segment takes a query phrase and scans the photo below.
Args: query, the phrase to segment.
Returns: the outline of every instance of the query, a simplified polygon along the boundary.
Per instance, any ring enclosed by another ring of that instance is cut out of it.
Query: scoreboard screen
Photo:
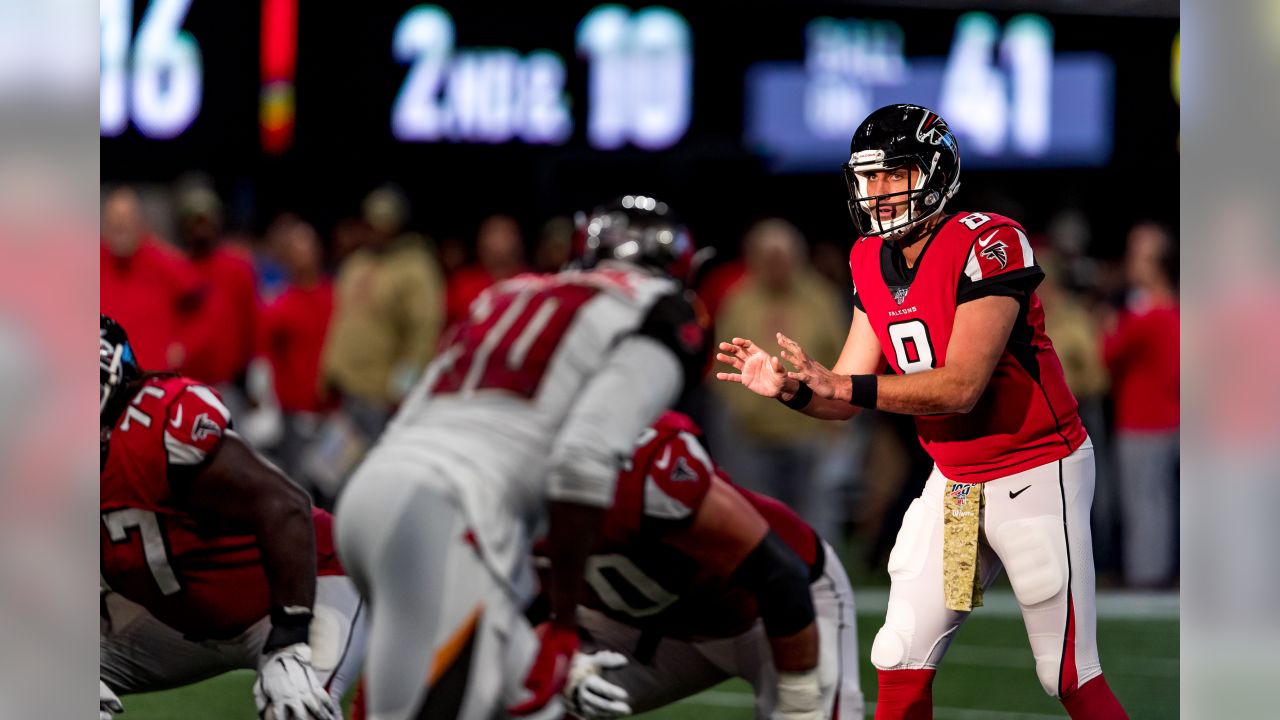
[[[517,145],[659,152],[681,147],[700,137],[760,159],[775,171],[828,169],[868,110],[890,102],[909,101],[930,105],[946,117],[961,140],[968,167],[1097,166],[1111,160],[1115,132],[1117,55],[1105,40],[1090,44],[1079,19],[1022,14],[1002,18],[986,13],[891,13],[883,9],[832,17],[831,6],[777,5],[753,16],[760,29],[732,38],[749,18],[724,22],[728,7],[603,4],[487,11],[465,4],[372,3],[368,12],[289,0],[226,4],[203,0],[102,0],[101,11],[100,131],[106,145],[124,141],[182,158],[182,139],[229,154],[309,152],[318,148],[298,146],[302,136],[387,153],[387,146],[434,144]]]
[[[838,169],[856,125],[873,108],[902,100],[927,105],[944,115],[959,138],[969,193],[1010,181],[1010,173],[1039,173],[1033,181],[1012,180],[1037,207],[1066,196],[1103,204],[1119,173],[1145,179],[1133,192],[1157,202],[1176,196],[1178,111],[1169,62],[1178,30],[1178,19],[903,8],[814,0],[676,1],[520,3],[384,0],[356,4],[278,0],[105,0],[101,1],[100,154],[105,182],[167,182],[194,170],[211,176],[243,225],[289,208],[325,225],[357,210],[352,204],[380,182],[396,181],[413,197],[418,221],[441,232],[464,232],[465,218],[501,210],[529,216],[571,211],[607,195],[642,192],[671,198],[705,228],[721,217],[773,211],[828,223],[823,232],[842,232],[843,215],[809,211],[810,203],[843,207]]]

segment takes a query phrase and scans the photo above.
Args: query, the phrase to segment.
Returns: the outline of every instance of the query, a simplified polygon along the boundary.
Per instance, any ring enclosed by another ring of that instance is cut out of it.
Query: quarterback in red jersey
[[[857,669],[857,643],[852,590],[837,555],[807,524],[781,503],[737,487],[723,476],[699,441],[699,430],[689,417],[669,411],[639,437],[634,455],[620,474],[613,504],[606,514],[585,571],[586,592],[577,617],[586,637],[574,659],[564,694],[572,714],[592,720],[654,710],[735,677],[745,678],[755,689],[757,718],[861,720],[864,710]]]
[[[100,537],[103,625],[100,637],[101,712],[119,712],[118,694],[144,692],[184,685],[241,667],[259,671],[254,690],[258,710],[280,720],[339,718],[338,701],[354,677],[363,656],[364,634],[359,595],[338,564],[331,537],[331,517],[313,508],[304,492],[258,455],[232,431],[230,414],[213,389],[174,374],[144,374],[138,365],[124,329],[104,314],[100,321],[100,412],[101,418]]]
[[[873,111],[855,132],[844,172],[850,194],[849,211],[861,234],[849,254],[856,306],[847,342],[831,370],[809,356],[796,343],[780,334],[781,360],[743,337],[721,344],[718,359],[737,371],[716,374],[813,417],[844,421],[863,407],[915,416],[921,442],[936,464],[923,493],[907,511],[888,565],[892,583],[885,623],[873,643],[871,658],[879,673],[878,719],[932,717],[932,678],[957,629],[1003,566],[1021,607],[1043,690],[1061,701],[1072,718],[1109,719],[1127,717],[1103,678],[1095,640],[1094,576],[1089,522],[1094,480],[1093,451],[1044,325],[1043,311],[1034,291],[1043,276],[1022,228],[1013,219],[986,212],[945,213],[943,208],[959,187],[960,156],[956,140],[943,119],[925,107],[899,104]]]

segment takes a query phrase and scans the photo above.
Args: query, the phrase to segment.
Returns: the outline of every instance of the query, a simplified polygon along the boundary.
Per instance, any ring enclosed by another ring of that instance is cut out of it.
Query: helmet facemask
[[[120,326],[103,315],[100,324],[100,420],[104,426],[113,424],[119,413],[122,402],[117,399],[128,383],[141,375],[131,344]]]
[[[123,356],[125,349],[124,345],[113,346],[104,339],[100,343],[100,419],[105,416],[108,404],[116,389],[122,384],[123,378]]]
[[[939,213],[946,201],[954,192],[954,186],[945,194],[929,187],[931,179],[937,168],[939,154],[935,153],[927,164],[915,155],[888,157],[880,150],[867,150],[856,153],[842,169],[849,192],[848,208],[853,222],[862,235],[876,235],[888,240],[895,240],[905,235],[909,230]],[[894,171],[906,167],[913,181],[909,189],[898,192],[870,195],[865,173]],[[882,204],[900,204],[903,208],[892,219],[882,220],[877,212]]]

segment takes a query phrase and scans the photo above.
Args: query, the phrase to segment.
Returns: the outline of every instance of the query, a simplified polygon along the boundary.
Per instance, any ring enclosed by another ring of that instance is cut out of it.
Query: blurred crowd
[[[490,284],[524,272],[555,272],[569,260],[574,229],[569,217],[550,218],[529,239],[518,221],[502,214],[478,219],[473,236],[432,239],[411,229],[410,202],[394,185],[376,189],[365,198],[356,217],[342,219],[325,238],[305,218],[282,213],[260,235],[228,231],[223,202],[206,182],[185,179],[164,189],[104,188],[101,218],[101,310],[125,325],[143,369],[179,371],[219,388],[242,435],[313,493],[319,505],[331,504],[345,478],[413,387],[450,325],[465,317],[471,302]],[[1069,209],[1041,228],[1029,227],[1036,259],[1047,274],[1038,291],[1046,322],[1099,457],[1093,535],[1100,583],[1148,589],[1176,586],[1178,562],[1179,316],[1176,232],[1155,222],[1140,222],[1107,243],[1124,246],[1107,261],[1092,256],[1088,216]],[[923,488],[932,464],[918,445],[911,417],[865,413],[845,425],[823,423],[709,380],[696,394],[689,410],[706,429],[712,452],[739,484],[778,498],[795,508],[822,536],[854,543],[867,567],[882,571],[905,509]],[[807,238],[785,218],[767,218],[752,225],[735,253],[724,253],[698,277],[696,290],[714,322],[716,338],[745,337],[767,342],[779,331],[798,341],[814,357],[832,363],[841,350],[853,309],[845,238]]]

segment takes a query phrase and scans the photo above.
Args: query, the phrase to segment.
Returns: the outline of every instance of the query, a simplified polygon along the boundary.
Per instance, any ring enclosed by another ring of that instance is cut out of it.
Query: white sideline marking
[[[1175,592],[1140,592],[1107,591],[1098,593],[1096,600],[1098,618],[1110,619],[1155,620],[1175,620],[1179,618],[1179,595]],[[1020,617],[1021,613],[1013,594],[1007,590],[992,590],[984,594],[984,605],[974,611],[974,617]],[[888,599],[888,588],[882,588],[860,590],[856,588],[853,593],[858,615],[884,615]]]
[[[933,708],[935,720],[1040,720],[1046,718],[1060,719],[1061,715],[1022,712],[966,709],[942,706]],[[754,708],[755,704],[754,696],[748,693],[729,692],[710,690],[684,700],[684,704],[702,705],[720,707],[743,708]],[[865,716],[869,718],[874,714],[875,702],[867,702]]]

